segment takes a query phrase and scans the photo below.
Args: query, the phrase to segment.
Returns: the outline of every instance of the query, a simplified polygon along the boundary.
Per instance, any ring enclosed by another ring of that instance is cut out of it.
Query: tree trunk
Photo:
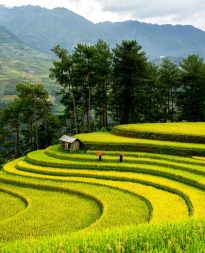
[[[39,140],[38,131],[37,120],[36,107],[36,103],[34,103],[34,118],[35,130],[36,144],[36,148],[38,151],[39,147]]]
[[[45,105],[44,110],[44,125],[46,138],[45,141],[45,146],[47,149],[48,145],[48,110],[47,105]]]
[[[103,127],[107,127],[108,126],[108,122],[107,107],[107,87],[106,82],[103,82],[103,92],[105,97],[103,99],[105,100],[106,97],[106,100],[103,104]]]
[[[31,150],[35,149],[34,148],[33,135],[33,125],[32,121],[30,121],[29,128],[30,134],[29,132],[30,135],[30,139],[29,137],[30,140],[30,145],[31,143],[30,147],[31,145]]]
[[[76,104],[74,95],[72,92],[73,100],[73,110],[74,116],[75,130],[76,135],[78,132],[77,121],[76,108]]]
[[[171,88],[171,105],[172,115],[171,118],[173,122],[174,120],[174,102],[173,91]]]
[[[167,115],[168,117],[166,118],[170,119],[170,91],[168,91],[168,97],[167,110]]]
[[[89,86],[88,91],[88,131],[90,134],[91,123],[90,125],[91,121],[91,90]]]
[[[19,120],[16,125],[16,157],[19,157],[20,153],[20,143],[19,130],[20,132]]]
[[[107,105],[104,105],[103,110],[103,127],[107,127],[108,123],[107,110]]]

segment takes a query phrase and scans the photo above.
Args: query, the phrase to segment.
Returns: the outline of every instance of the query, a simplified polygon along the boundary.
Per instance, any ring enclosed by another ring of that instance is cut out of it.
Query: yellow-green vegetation
[[[90,150],[85,149],[71,153],[62,149],[58,144],[43,150],[34,151],[19,159],[13,161],[5,165],[0,173],[0,252],[155,252],[203,252],[205,245],[204,233],[205,225],[205,163],[202,155],[205,150],[205,144],[139,139],[115,135],[108,133],[77,134],[77,136]],[[98,161],[97,151],[102,151],[102,160]],[[124,156],[122,162],[118,159],[121,152]],[[190,123],[196,128],[203,123],[196,124]],[[13,242],[17,239],[24,239],[24,241]],[[39,238],[32,242],[29,238]],[[187,131],[187,136],[192,133]],[[151,153],[146,151],[151,149]]]
[[[142,252],[186,252],[190,253],[197,252],[203,252],[205,243],[204,237],[205,221],[203,220],[191,220],[187,222],[181,222],[166,224],[159,226],[153,225],[136,227],[132,226],[124,228],[115,228],[111,230],[99,231],[98,232],[94,231],[90,233],[80,233],[72,234],[69,236],[58,236],[51,238],[43,238],[37,241],[19,241],[14,244],[6,244],[1,249],[2,253],[14,252],[14,251],[23,253],[32,252],[42,252],[46,253],[55,252],[66,252],[70,253],[77,252],[98,252],[102,253],[113,252],[127,252],[131,253]]]
[[[150,212],[154,210],[154,212],[149,214],[153,215],[151,221],[156,222],[168,220],[172,217],[174,219],[188,217],[188,208],[186,204],[185,200],[176,194],[172,194],[166,189],[169,187],[164,187],[165,191],[161,191],[161,187],[154,184],[149,183],[149,181],[142,181],[135,178],[135,182],[132,182],[132,174],[126,173],[123,174],[125,181],[120,182],[117,180],[115,180],[117,176],[122,175],[118,173],[105,173],[85,171],[80,171],[80,174],[77,174],[75,170],[70,170],[70,177],[65,177],[63,173],[59,176],[55,176],[55,171],[50,170],[46,170],[47,175],[38,174],[37,171],[32,170],[32,165],[30,165],[31,168],[29,173],[23,170],[16,170],[14,166],[5,169],[10,173],[30,177],[31,175],[35,178],[43,178],[66,182],[67,181],[74,181],[72,180],[83,182],[105,185],[107,185],[111,187],[120,188],[135,194],[139,194],[149,200],[150,203],[147,203],[150,208]],[[108,179],[112,176],[112,180],[105,180]],[[44,170],[45,169],[38,167],[36,168]],[[185,194],[181,194],[182,196],[186,196]],[[162,198],[165,201],[161,201]],[[176,213],[176,208],[178,210]],[[163,214],[161,213],[163,209]],[[180,194],[180,191],[177,192]],[[105,179],[98,179],[103,178]],[[181,206],[181,208],[178,207]]]
[[[10,189],[21,191],[22,195],[30,201],[28,208],[22,213],[4,222],[0,223],[0,237],[1,241],[20,239],[31,237],[35,237],[43,235],[53,235],[70,231],[70,232],[78,230],[88,226],[101,216],[100,206],[91,198],[86,197],[82,194],[78,194],[71,191],[66,193],[39,189],[32,189],[23,187],[9,186]],[[73,213],[78,209],[78,216],[74,216]],[[13,205],[10,202],[10,209]],[[79,209],[79,206],[83,207]]]
[[[117,135],[130,137],[150,139],[164,140],[179,141],[183,142],[204,143],[205,141],[205,123],[203,122],[181,122],[179,123],[154,123],[150,124],[150,123],[135,124],[119,125],[114,127],[112,131],[112,133]]]
[[[95,133],[82,134],[74,135],[82,141],[86,149],[90,150],[94,149],[94,150],[98,149],[126,151],[141,151],[157,153],[169,154],[173,155],[190,156],[195,155],[199,156],[201,155],[205,155],[205,144],[187,143],[177,142],[171,141],[153,140],[149,139],[133,138],[123,136],[119,136],[106,132],[97,132]]]
[[[152,132],[161,133],[168,133],[173,135],[178,134],[187,135],[187,136],[191,135],[198,136],[204,136],[205,138],[205,123],[203,122],[179,122],[177,123],[151,123],[134,124],[120,125],[113,128],[116,129],[120,129],[128,131]]]
[[[138,195],[119,188],[120,187],[106,187],[100,184],[96,184],[92,182],[83,184],[82,181],[74,183],[75,180],[70,180],[64,184],[55,182],[55,185],[50,181],[38,180],[26,179],[23,177],[18,177],[18,179],[2,173],[1,177],[1,181],[8,184],[17,185],[25,188],[26,193],[28,188],[38,189],[41,201],[40,206],[41,205],[40,211],[43,211],[43,218],[39,215],[38,222],[40,219],[41,229],[38,228],[36,223],[32,223],[30,229],[27,228],[27,222],[29,222],[29,218],[24,218],[25,222],[24,227],[22,224],[22,237],[26,237],[60,233],[61,232],[66,232],[78,230],[82,227],[89,227],[89,223],[95,222],[96,218],[100,218],[98,222],[91,225],[97,229],[101,229],[103,227],[108,228],[108,227],[131,224],[137,224],[148,221],[151,217],[152,211],[150,203],[144,198]],[[43,190],[51,191],[50,195],[53,196],[53,191],[69,193],[80,195],[90,199],[90,201],[94,202],[98,205],[89,211],[84,203],[79,203],[75,196],[73,200],[74,206],[69,199],[66,206],[66,198],[63,200],[66,195],[58,196],[60,194],[56,194],[57,202],[52,198],[48,201],[43,197],[48,194],[46,191],[42,198]],[[61,205],[70,210],[65,211],[65,215],[67,216],[67,223],[70,219],[71,224],[66,224],[66,218],[58,212],[62,209]],[[6,235],[10,234],[7,226],[4,223],[5,228],[1,230],[6,232],[2,236],[4,240],[11,240],[10,235],[7,239]],[[12,169],[12,165],[15,165],[16,160],[11,163],[6,165],[5,170],[10,173],[9,169]],[[56,209],[48,215],[52,221],[48,222],[46,218],[48,210],[53,209],[53,204]],[[28,214],[30,218],[32,214],[36,216],[36,212],[38,208],[33,207]],[[124,210],[122,219],[120,218],[121,212],[116,213],[116,209],[120,210]],[[63,224],[65,231],[60,231],[60,220]],[[52,220],[52,216],[56,216],[59,221]],[[35,226],[35,232],[33,235],[33,230],[32,225]],[[54,226],[53,221],[59,227],[58,229]],[[51,227],[47,229],[47,223]],[[14,239],[18,235],[12,235]],[[22,221],[18,218],[17,223]],[[46,206],[44,207],[44,201],[46,201]],[[10,225],[14,224],[13,219]],[[16,175],[24,175],[16,173]],[[95,211],[92,215],[91,211]],[[43,176],[42,179],[46,179]]]
[[[24,197],[19,194],[15,192],[13,192],[4,187],[5,188],[0,188],[0,223],[8,218],[13,216],[17,214],[21,211],[25,209],[28,205],[28,203],[26,199]],[[11,207],[12,205],[12,209]]]

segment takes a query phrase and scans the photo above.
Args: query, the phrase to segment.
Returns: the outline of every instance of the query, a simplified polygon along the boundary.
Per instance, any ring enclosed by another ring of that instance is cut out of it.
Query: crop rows
[[[129,137],[146,139],[159,140],[163,140],[180,142],[195,143],[204,143],[205,141],[205,123],[203,122],[197,122],[192,123],[183,122],[179,123],[166,123],[140,124],[131,124],[115,126],[112,131],[112,133],[116,135]]]
[[[90,202],[91,200],[95,202],[94,208],[98,210],[91,214],[88,209],[83,207],[83,203],[73,207],[69,212],[70,214],[68,221],[73,221],[73,229],[71,224],[67,224],[61,215],[58,208],[65,205],[64,197],[66,196],[65,194],[59,199],[58,193],[56,197],[61,204],[55,203],[57,201],[46,201],[47,206],[43,209],[46,213],[54,204],[56,207],[56,215],[66,227],[68,232],[70,227],[74,230],[79,230],[76,220],[92,219],[88,222],[94,223],[96,215],[100,219],[94,227],[98,228],[115,226],[125,224],[137,224],[148,221],[151,217],[152,213],[152,208],[149,201],[135,193],[132,193],[125,189],[123,190],[113,186],[106,187],[100,184],[95,184],[92,182],[87,182],[83,183],[80,181],[71,180],[67,182],[61,183],[55,182],[55,184],[51,183],[51,180],[45,182],[44,177],[36,183],[31,174],[26,179],[24,174],[18,175],[17,172],[15,178],[11,175],[2,173],[0,178],[2,183],[5,184],[13,185],[22,189],[26,188],[25,192],[29,188],[37,190],[42,197],[44,190],[53,192],[51,194],[52,196],[54,191],[63,192],[67,194],[83,195]],[[35,236],[44,234],[45,235],[49,235],[53,229],[51,230],[43,228],[36,229],[36,234],[34,233]],[[0,231],[5,231],[5,234],[1,235],[2,239],[6,240],[10,240],[10,237],[6,239],[6,234],[10,234],[14,238],[19,238],[8,232],[12,229],[8,227]],[[21,237],[29,236],[28,228],[22,230]],[[5,165],[5,170],[10,174],[12,169],[12,164]],[[123,219],[119,219],[120,212],[116,214],[116,209],[123,210]],[[49,222],[45,218],[40,220],[42,224]],[[31,215],[36,211],[36,207],[34,210],[30,207],[31,213],[27,215]],[[18,223],[23,221],[19,218],[16,227],[19,228]],[[24,216],[26,226],[28,220]],[[41,198],[41,204],[46,200]],[[63,232],[58,229],[55,233]],[[56,226],[59,226],[59,222],[56,222]],[[70,208],[69,201],[67,207]],[[84,222],[82,226],[86,226]],[[34,230],[30,228],[30,232]],[[7,166],[10,169],[7,171]],[[14,165],[15,161],[11,163]],[[64,215],[68,213],[67,210]],[[15,223],[12,221],[11,225]],[[32,224],[36,227],[38,225]],[[52,226],[53,228],[53,221]]]
[[[94,150],[99,149],[106,150],[131,151],[138,151],[165,154],[184,156],[191,156],[195,155],[197,156],[201,156],[205,155],[205,147],[203,144],[189,143],[185,143],[179,142],[148,139],[135,138],[131,138],[123,136],[119,136],[104,132],[96,132],[98,133],[79,134],[75,136],[80,139],[83,143],[83,147],[89,150]]]
[[[171,194],[167,191],[159,191],[159,189],[163,188],[159,185],[136,179],[134,180],[128,178],[120,181],[113,178],[113,180],[105,180],[105,175],[100,176],[96,176],[93,174],[86,176],[86,171],[82,174],[74,174],[70,170],[70,177],[66,177],[62,174],[61,176],[55,176],[55,171],[53,174],[52,170],[46,173],[48,174],[43,176],[43,177],[48,179],[66,181],[71,180],[87,182],[112,186],[118,187],[118,184],[123,185],[123,189],[128,190],[132,192],[135,188],[134,194],[135,193],[141,194],[150,200],[151,197],[151,205],[155,207],[153,216],[154,220],[159,221],[160,219],[167,220],[171,215],[173,218],[177,216],[173,212],[178,206],[180,202],[184,213],[188,216],[188,211],[184,201],[179,196]],[[14,167],[13,170],[8,171],[11,173],[15,173],[19,175],[30,176],[37,178],[42,178],[42,175],[37,173],[34,174],[31,169],[29,173],[22,170],[15,171]],[[159,193],[164,200],[166,200],[168,206],[164,204],[158,197]],[[164,210],[163,215],[161,213],[162,210]],[[171,191],[174,189],[168,189]],[[154,196],[153,193],[157,193]],[[164,216],[164,218],[161,217]]]
[[[15,191],[14,192],[9,189],[5,187],[0,187],[0,197],[1,215],[1,220],[7,220],[22,211],[29,206],[29,201],[22,196],[22,195]],[[9,208],[12,206],[14,208]]]
[[[152,153],[137,151],[100,149],[103,153],[101,162],[96,155],[100,141],[96,144],[97,138],[91,143],[85,134],[88,145],[92,145],[94,149],[71,153],[66,152],[56,145],[43,150],[34,151],[21,158],[6,164],[0,174],[0,194],[7,202],[7,206],[0,207],[0,251],[6,248],[2,242],[25,238],[26,239],[43,236],[67,236],[72,232],[86,233],[99,230],[127,226],[133,226],[145,224],[152,226],[170,221],[183,220],[189,217],[198,218],[204,218],[205,202],[205,160],[199,156],[205,151],[204,145],[199,144],[160,142],[165,149],[164,154],[160,154],[157,149]],[[112,139],[110,145],[118,145],[119,150],[124,144],[120,141],[115,143]],[[149,140],[144,145],[156,145],[155,141]],[[13,211],[5,215],[11,206],[11,200],[14,205]],[[124,152],[123,161],[119,161],[119,153]],[[132,139],[131,145],[139,144],[137,139]],[[181,156],[175,155],[178,151],[182,151]],[[187,155],[183,157],[183,152],[188,150]],[[192,159],[191,155],[198,155]],[[125,138],[116,136],[113,138]],[[175,151],[169,153],[171,149]],[[110,138],[106,132],[107,138]],[[191,156],[187,156],[188,152]]]
[[[16,167],[19,171],[25,171],[38,174],[66,177],[79,177],[111,180],[114,181],[123,181],[135,183],[142,183],[146,185],[154,186],[156,188],[161,189],[177,194],[183,198],[187,205],[190,213],[193,212],[192,204],[190,204],[190,198],[192,199],[191,203],[194,202],[194,207],[195,213],[202,213],[201,206],[205,206],[205,202],[200,200],[205,196],[203,192],[204,185],[200,182],[204,180],[203,176],[193,174],[189,172],[177,170],[176,169],[150,165],[146,165],[139,167],[137,163],[135,165],[127,163],[119,164],[92,162],[88,163],[84,162],[68,161],[61,167],[62,163],[58,159],[48,156],[42,151],[36,151],[38,152],[30,153],[32,163],[22,161],[17,164]],[[37,160],[35,160],[36,154],[39,154],[39,152],[43,152],[40,154],[44,161],[41,166],[33,164],[38,164]],[[189,197],[185,194],[189,188],[190,190]],[[56,166],[49,167],[49,161]],[[84,166],[89,169],[84,169],[83,166]],[[85,153],[80,155],[85,156]],[[93,168],[94,164],[97,167]],[[173,186],[177,185],[177,187]]]
[[[147,162],[146,157],[144,162],[141,167],[134,161],[122,164],[109,162],[109,163],[96,162],[96,158],[92,157],[88,155],[87,159],[91,158],[90,162],[85,162],[86,154],[77,154],[69,155],[70,157],[74,156],[74,162],[72,159],[62,160],[49,156],[46,151],[36,151],[27,155],[26,161],[18,161],[14,169],[15,173],[26,172],[31,175],[32,174],[62,177],[67,180],[70,178],[77,178],[81,180],[85,179],[111,181],[126,182],[145,185],[153,187],[156,189],[160,189],[177,195],[182,199],[187,206],[187,210],[190,215],[194,213],[202,213],[199,206],[203,205],[199,199],[198,202],[196,196],[198,195],[200,199],[203,194],[202,188],[205,186],[199,182],[203,180],[203,176],[197,175],[193,173],[182,170],[177,170],[176,168],[164,167],[153,165],[157,161],[153,161],[150,166],[146,164]],[[155,176],[161,176],[157,183],[153,183],[153,178],[158,178]],[[186,195],[188,186],[191,190],[192,194]],[[202,165],[197,164],[196,169],[203,168]],[[75,161],[75,156],[78,156],[79,161]],[[185,164],[180,163],[181,167],[186,166],[186,162]],[[108,159],[113,157],[111,156],[107,156]],[[80,156],[82,156],[82,161],[80,161]],[[53,167],[48,167],[51,163]],[[173,186],[177,184],[177,188]],[[197,189],[192,190],[193,187]],[[39,165],[33,165],[35,164],[41,164]],[[192,202],[194,202],[194,207],[192,203]]]

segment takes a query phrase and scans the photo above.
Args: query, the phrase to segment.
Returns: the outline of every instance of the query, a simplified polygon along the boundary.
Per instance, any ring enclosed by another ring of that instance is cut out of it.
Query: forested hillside
[[[0,101],[0,107],[3,107],[7,105],[9,101],[11,101],[16,93],[16,84],[19,82],[30,82],[41,83],[48,89],[50,94],[56,96],[57,87],[51,79],[49,79],[49,69],[52,64],[52,58],[47,54],[31,48],[27,46],[17,37],[3,26],[0,26]]]

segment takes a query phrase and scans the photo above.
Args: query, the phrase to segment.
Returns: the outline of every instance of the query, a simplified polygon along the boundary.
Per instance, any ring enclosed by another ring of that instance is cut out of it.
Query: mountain
[[[184,57],[190,54],[198,54],[204,57],[205,55],[205,32],[192,26],[170,25],[159,25],[143,23],[136,21],[129,21],[113,23],[109,22],[104,22],[95,24],[76,14],[64,8],[57,8],[50,10],[36,6],[27,6],[11,8],[0,6],[0,24],[5,26],[25,43],[31,47],[35,48],[42,51],[49,52],[54,45],[59,44],[63,47],[71,51],[77,43],[81,43],[94,44],[100,37],[106,41],[113,47],[123,40],[136,40],[142,45],[143,49],[151,59],[158,58],[161,56],[178,57]]]
[[[98,28],[100,28],[103,34],[106,34],[104,38],[108,40],[112,46],[116,41],[120,41],[124,39],[129,40],[136,39],[150,58],[157,58],[161,56],[174,57],[184,57],[190,54],[198,54],[205,57],[205,32],[192,26],[172,25],[158,25],[143,23],[136,21],[126,21],[124,22],[113,23],[109,22],[105,22],[97,24]]]
[[[28,45],[39,50],[49,52],[54,45],[59,44],[63,47],[71,49],[79,42],[86,43],[94,43],[99,36],[96,34],[97,29],[95,25],[91,22],[80,16],[64,8],[57,8],[50,10],[36,6],[26,6],[22,7],[6,8],[4,7],[0,8],[0,24],[3,24],[5,26],[23,41]]]
[[[0,106],[4,106],[7,102],[11,100],[16,93],[15,87],[17,82],[35,82],[42,83],[50,90],[50,94],[56,89],[56,85],[49,79],[49,68],[52,64],[52,60],[50,56],[46,54],[31,48],[27,46],[15,35],[9,31],[4,27],[0,25],[0,102]]]

